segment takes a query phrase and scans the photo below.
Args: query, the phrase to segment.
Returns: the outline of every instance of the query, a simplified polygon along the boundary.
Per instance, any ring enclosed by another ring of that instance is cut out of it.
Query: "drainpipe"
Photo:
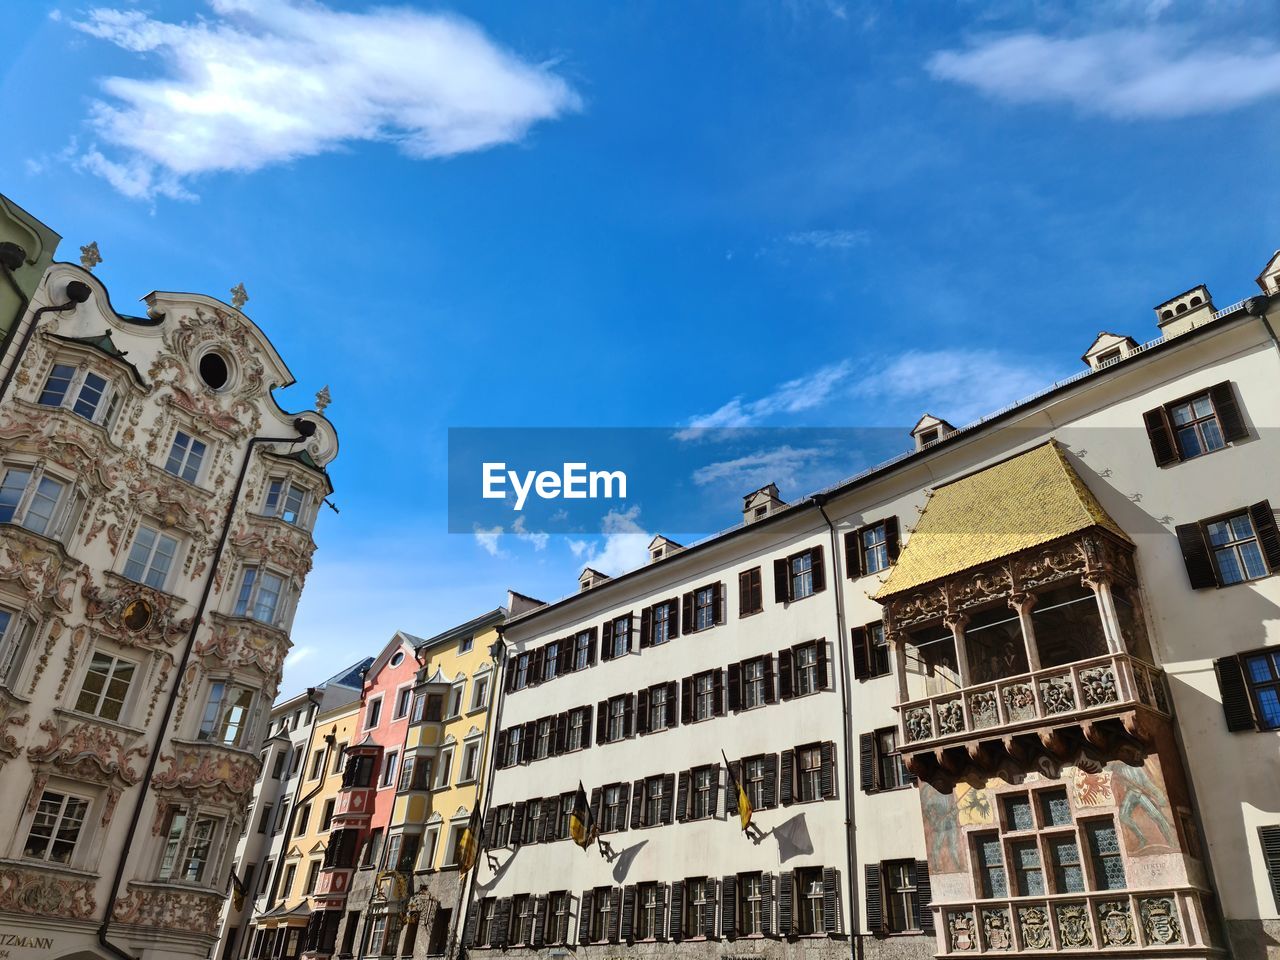
[[[212,590],[216,573],[230,533],[239,497],[252,457],[254,446],[261,443],[295,443],[314,434],[316,424],[298,417],[293,424],[298,433],[296,437],[254,437],[249,440],[235,485],[232,489],[221,533],[211,561],[201,596],[192,619],[192,624],[181,659],[174,674],[174,681],[167,700],[164,713],[157,727],[159,735],[147,763],[122,849],[117,861],[111,887],[105,901],[104,917],[97,931],[97,941],[102,948],[121,960],[135,960],[131,955],[107,939],[113,910],[123,879],[126,863],[133,846],[143,808],[159,758],[161,746],[176,707],[181,685],[179,681],[188,665]],[[73,281],[68,287],[68,294],[74,296],[71,287],[79,281]],[[42,310],[65,309],[65,305],[57,308],[42,308]],[[34,327],[35,317],[27,335]]]
[[[812,499],[829,529],[832,556],[833,590],[835,597],[837,634],[835,645],[840,663],[844,753],[843,770],[847,841],[846,847],[848,877],[851,959],[860,960],[863,950],[857,892],[856,822],[854,815],[854,796],[852,743],[853,739],[850,699],[850,673],[847,647],[844,639],[848,631],[843,599],[844,580],[843,555],[839,548],[836,527],[826,512],[825,505],[828,499],[825,495],[814,495]]]
[[[82,281],[73,280],[67,283],[66,291],[67,301],[60,304],[45,306],[36,310],[12,354],[8,369],[0,383],[0,399],[2,399],[16,373],[17,368],[31,341],[41,317],[47,313],[59,313],[86,302],[92,294],[92,289]],[[17,335],[15,329],[11,336]]]
[[[494,666],[494,693],[491,697],[481,753],[481,763],[490,760],[484,776],[485,783],[478,816],[479,834],[478,842],[488,840],[484,837],[483,828],[491,800],[491,794],[496,768],[496,758],[490,758],[489,745],[496,742],[493,734],[501,720],[501,708],[505,695],[505,669],[507,648],[503,638],[505,624],[494,626],[499,638],[490,649]],[[460,889],[449,938],[451,945],[460,926],[458,960],[464,960],[469,954],[469,948],[461,942],[466,930],[466,915],[470,910],[474,896],[475,878],[479,868],[479,858],[484,849],[478,849],[475,861]]]

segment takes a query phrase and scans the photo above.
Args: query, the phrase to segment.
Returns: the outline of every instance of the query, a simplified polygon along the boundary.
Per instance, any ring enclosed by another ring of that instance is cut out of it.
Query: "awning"
[[[1097,525],[1130,543],[1120,526],[1108,515],[1053,440],[1031,450],[936,489],[907,540],[887,582],[874,597],[881,601],[952,575]]]

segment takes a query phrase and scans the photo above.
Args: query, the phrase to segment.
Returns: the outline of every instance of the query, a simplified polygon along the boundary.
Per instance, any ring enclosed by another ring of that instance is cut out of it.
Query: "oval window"
[[[200,377],[207,386],[215,390],[222,389],[228,381],[230,372],[226,361],[219,353],[211,352],[201,357],[198,367]]]
[[[404,653],[401,651],[395,653],[390,660],[390,665],[393,667],[397,666],[404,660]]]

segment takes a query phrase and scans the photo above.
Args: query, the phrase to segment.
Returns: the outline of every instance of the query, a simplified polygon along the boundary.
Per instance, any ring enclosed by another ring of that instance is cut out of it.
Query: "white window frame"
[[[369,697],[362,718],[362,730],[367,731],[375,729],[380,725],[382,718],[382,707],[384,695],[380,693],[374,696]]]
[[[72,508],[79,500],[75,484],[47,472],[42,465],[19,462],[6,462],[0,465],[0,490],[4,487],[11,472],[16,470],[28,475],[10,518],[1,522],[19,526],[37,535],[60,541],[71,525],[70,520],[76,511]],[[59,490],[42,529],[37,529],[29,524],[32,502],[40,492],[39,488],[46,480],[59,486]]]
[[[213,869],[220,854],[220,842],[225,823],[224,818],[202,811],[198,805],[171,808],[167,821],[165,840],[160,851],[160,859],[156,869],[156,879],[163,882],[206,886],[210,877],[217,878],[217,871]],[[198,875],[193,879],[186,879],[187,867],[192,858],[192,852],[201,844],[205,847],[204,856],[200,861]],[[196,835],[199,824],[210,824],[208,835],[202,840]],[[179,814],[184,818],[180,831],[175,835],[173,824]]]
[[[380,789],[389,788],[395,785],[399,762],[399,750],[389,750],[384,755],[384,760],[378,787]]]
[[[307,486],[298,483],[291,477],[284,475],[276,475],[268,478],[263,500],[262,515],[279,519],[283,522],[307,529],[310,510],[311,491]],[[286,509],[291,493],[298,493],[298,505],[292,521],[285,517]],[[273,487],[276,483],[280,485],[278,491],[274,491],[273,503]]]
[[[22,615],[16,608],[5,604],[0,604],[0,684],[12,688],[17,686],[21,675],[34,633],[35,624]]]
[[[409,713],[412,707],[413,700],[412,691],[413,683],[407,683],[396,688],[396,695],[393,707],[392,721],[397,721],[406,717]],[[401,709],[402,700],[404,704],[404,710]]]
[[[83,853],[86,837],[86,827],[90,827],[94,812],[94,797],[73,789],[64,789],[59,785],[46,785],[43,789],[35,811],[26,820],[26,831],[20,835],[19,857],[25,861],[73,866],[84,861]],[[71,842],[71,848],[66,861],[54,859],[50,857],[62,826],[68,803],[73,800],[84,804],[84,811],[75,835]],[[49,830],[44,855],[34,856],[27,853],[35,827],[36,819],[40,814],[40,807],[51,794],[59,798],[57,811]]]
[[[257,690],[253,687],[224,678],[214,678],[209,681],[204,708],[200,716],[197,739],[204,742],[216,743],[224,746],[239,747],[252,741],[251,728],[257,702]],[[238,723],[227,723],[228,709],[238,700],[238,694],[248,692],[249,698]],[[226,740],[225,733],[217,734],[218,729],[224,730],[232,726],[236,731],[234,739]],[[217,705],[218,715],[211,719],[209,711]],[[214,696],[217,687],[221,687],[220,695],[215,701]],[[206,724],[213,724],[207,732]]]
[[[436,789],[441,789],[449,786],[449,779],[451,772],[454,749],[452,745],[441,750],[439,757],[439,766],[436,772]]]
[[[480,766],[480,737],[476,737],[464,743],[463,748],[462,761],[460,765],[458,784],[474,782],[478,778]],[[468,773],[468,767],[472,768]]]
[[[146,667],[143,662],[123,656],[107,647],[94,647],[89,652],[90,654],[78,679],[73,709],[79,714],[98,718],[107,722],[128,725],[128,718],[131,713],[136,691]],[[97,701],[93,711],[84,711],[79,708],[80,697],[85,693],[85,686],[97,656],[112,659],[101,690],[96,695]],[[133,672],[128,682],[116,717],[106,717],[100,712],[107,699],[108,686],[115,677],[116,671],[122,663],[133,667]]]
[[[73,364],[55,360],[36,396],[37,405],[58,409],[64,409],[87,421],[108,428],[118,404],[119,394],[113,377],[92,369],[84,362]],[[75,409],[79,403],[89,375],[95,376],[105,382],[91,416],[86,416]],[[73,369],[73,373],[63,394],[56,403],[45,403],[42,399],[57,367],[69,367]]]
[[[163,531],[157,526],[143,522],[138,525],[125,557],[122,573],[127,578],[165,593],[175,570],[179,565],[181,542],[177,537]],[[158,582],[154,582],[150,579],[157,569],[155,562],[160,546],[166,542],[172,544],[172,551],[168,558],[168,564],[162,571]],[[143,557],[135,557],[135,552],[139,546],[139,539],[146,531],[153,538]],[[136,563],[141,567],[141,577],[134,577],[129,572],[130,566]]]
[[[209,445],[207,441],[184,429],[180,428],[175,431],[163,468],[169,474],[193,485],[198,483],[209,455]],[[179,438],[185,438],[187,442],[184,449],[179,451]],[[188,473],[194,460],[196,470],[188,477]],[[175,464],[175,457],[177,458],[176,469],[171,469]],[[197,454],[195,449],[197,445],[201,448]]]
[[[491,686],[491,676],[489,672],[476,674],[472,679],[472,693],[470,711],[474,712],[481,709],[487,708]]]
[[[450,720],[455,719],[461,716],[465,690],[465,680],[459,680],[452,684],[450,690],[447,713],[445,719]]]
[[[288,575],[262,564],[250,563],[242,566],[234,601],[233,616],[250,619],[273,626],[279,627],[285,622],[292,599],[291,581]],[[281,580],[280,592],[277,596],[272,620],[263,620],[255,615],[263,578],[262,573],[266,573]],[[250,574],[252,570],[252,584],[245,585]]]

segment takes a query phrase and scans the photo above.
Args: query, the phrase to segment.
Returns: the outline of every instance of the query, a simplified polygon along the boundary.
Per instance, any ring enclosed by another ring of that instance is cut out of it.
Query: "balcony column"
[[[906,665],[905,641],[898,632],[894,631],[888,635],[887,639],[892,649],[894,661],[894,671],[896,676],[898,688],[898,703],[906,703],[908,699],[908,691]]]
[[[1085,575],[1084,583],[1093,590],[1097,601],[1108,649],[1112,653],[1126,653],[1125,645],[1112,592],[1110,578],[1097,572]]]
[[[964,628],[969,620],[968,614],[952,613],[944,617],[944,622],[952,631],[957,660],[960,687],[965,688],[971,685],[972,681],[964,632]]]
[[[1009,598],[1008,602],[1010,607],[1017,612],[1023,637],[1029,672],[1036,672],[1041,669],[1035,637],[1035,630],[1031,613],[1036,601],[1036,595],[1023,592],[1015,592]]]

